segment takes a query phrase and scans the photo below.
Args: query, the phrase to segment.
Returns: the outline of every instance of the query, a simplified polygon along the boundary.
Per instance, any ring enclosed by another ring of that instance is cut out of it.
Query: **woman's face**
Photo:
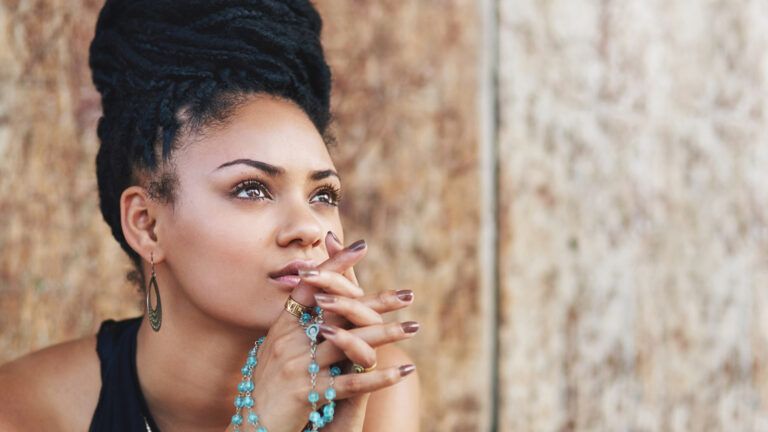
[[[174,159],[179,183],[175,203],[160,208],[155,229],[159,244],[163,249],[168,276],[175,289],[170,300],[163,297],[164,309],[173,301],[193,307],[220,322],[250,328],[267,328],[276,320],[288,295],[295,285],[297,277],[274,278],[269,276],[295,260],[308,260],[318,264],[328,258],[324,240],[327,232],[332,230],[341,240],[342,230],[337,202],[341,184],[323,140],[306,114],[293,103],[269,97],[256,97],[239,107],[224,126],[209,130],[179,150]]]

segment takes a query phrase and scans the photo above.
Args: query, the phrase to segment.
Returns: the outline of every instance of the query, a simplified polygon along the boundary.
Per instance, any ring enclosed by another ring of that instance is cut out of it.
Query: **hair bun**
[[[108,104],[111,95],[122,97],[165,90],[171,83],[212,81],[234,87],[251,87],[256,90],[285,92],[286,88],[297,87],[296,95],[306,99],[309,103],[328,107],[330,92],[330,71],[325,63],[320,42],[322,23],[320,16],[308,1],[265,0],[213,1],[194,0],[182,2],[163,0],[107,0],[99,16],[94,39],[90,48],[90,64],[94,84]]]

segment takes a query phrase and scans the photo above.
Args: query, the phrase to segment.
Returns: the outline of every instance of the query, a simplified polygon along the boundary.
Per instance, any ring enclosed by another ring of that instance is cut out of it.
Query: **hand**
[[[328,382],[328,366],[345,358],[367,366],[376,361],[374,347],[411,337],[413,333],[407,333],[397,324],[383,324],[380,314],[407,306],[411,301],[403,301],[392,291],[375,296],[362,296],[362,291],[349,277],[355,278],[350,267],[364,256],[364,250],[339,249],[331,246],[329,253],[334,253],[329,259],[318,267],[321,271],[315,283],[336,299],[335,306],[328,307],[329,315],[337,315],[333,322],[337,324],[344,320],[365,326],[347,331],[333,325],[323,328],[327,340],[319,344],[317,359],[323,373],[318,375],[318,391],[322,393]],[[295,316],[283,312],[270,330],[258,356],[259,363],[253,372],[254,389],[251,394],[255,401],[254,411],[260,416],[261,423],[272,432],[301,430],[307,422],[310,406],[307,397],[310,387],[307,369],[309,362],[309,343]],[[403,378],[398,366],[369,373],[341,376],[336,378],[337,399],[356,397],[398,382]],[[294,292],[294,299],[305,305],[313,305],[314,301],[306,300],[316,289],[302,282]],[[343,423],[343,410],[338,410],[337,418]]]
[[[418,330],[418,323],[410,322],[400,325],[395,323],[386,326],[384,332],[380,331],[382,320],[380,314],[402,308],[404,304],[410,304],[413,299],[413,292],[409,290],[387,291],[355,300],[328,294],[314,294],[318,303],[325,311],[326,323],[335,322],[337,326],[346,327],[353,325],[360,327],[350,331],[375,346],[382,346],[384,342],[378,344],[376,337],[389,332],[393,334],[414,333]],[[342,431],[362,431],[370,392],[340,400],[336,405],[334,421],[323,429],[329,432]],[[327,326],[324,332],[326,338],[334,342],[337,351],[340,347],[348,357],[353,359],[355,348],[359,349],[357,356],[362,359],[367,354],[372,355],[364,343],[356,342],[349,334]],[[327,287],[332,280],[341,285],[351,285],[346,289],[350,291],[358,285],[352,265],[342,273],[345,280],[337,273],[324,271],[319,275],[312,278],[310,283],[321,288]],[[384,369],[384,379],[396,384],[416,368],[411,366],[402,366],[395,371],[394,368]],[[354,388],[365,387],[367,379],[374,381],[383,377],[374,377],[374,372],[348,376],[350,386]],[[331,258],[343,250],[341,243],[330,232],[326,239],[327,249]],[[355,363],[366,365],[375,364],[377,355],[373,352],[373,360],[356,360]],[[318,351],[318,359],[323,355],[322,348],[335,349],[327,344],[321,344]],[[359,307],[358,301],[369,307]],[[368,331],[373,340],[368,339]],[[329,328],[333,334],[328,334]],[[326,372],[324,379],[328,380]]]

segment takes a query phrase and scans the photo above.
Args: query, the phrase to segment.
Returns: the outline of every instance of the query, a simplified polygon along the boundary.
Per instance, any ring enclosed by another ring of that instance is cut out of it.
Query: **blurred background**
[[[371,251],[356,271],[367,290],[412,288],[418,303],[401,316],[420,320],[423,329],[405,348],[415,357],[423,382],[424,431],[768,431],[768,213],[768,155],[766,121],[768,105],[768,3],[761,0],[499,0],[317,1],[325,21],[324,42],[334,73],[335,130],[340,144],[334,157],[345,181],[347,198],[343,213],[347,239],[366,238]],[[99,98],[91,83],[86,54],[101,0],[1,0],[0,5],[0,363],[52,343],[93,333],[102,319],[139,316],[142,299],[124,277],[130,265],[101,218],[98,207],[94,165]]]

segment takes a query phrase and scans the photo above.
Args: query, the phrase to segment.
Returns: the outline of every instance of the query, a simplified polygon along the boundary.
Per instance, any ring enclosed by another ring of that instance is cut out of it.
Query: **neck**
[[[237,385],[241,378],[240,371],[248,351],[258,337],[266,333],[266,329],[259,331],[227,326],[190,306],[182,307],[176,297],[173,302],[163,302],[163,308],[167,304],[177,306],[164,312],[162,326],[159,332],[153,331],[145,315],[137,337],[137,371],[142,393],[157,425],[165,432],[175,430],[222,430],[228,423],[235,409],[233,403]]]

